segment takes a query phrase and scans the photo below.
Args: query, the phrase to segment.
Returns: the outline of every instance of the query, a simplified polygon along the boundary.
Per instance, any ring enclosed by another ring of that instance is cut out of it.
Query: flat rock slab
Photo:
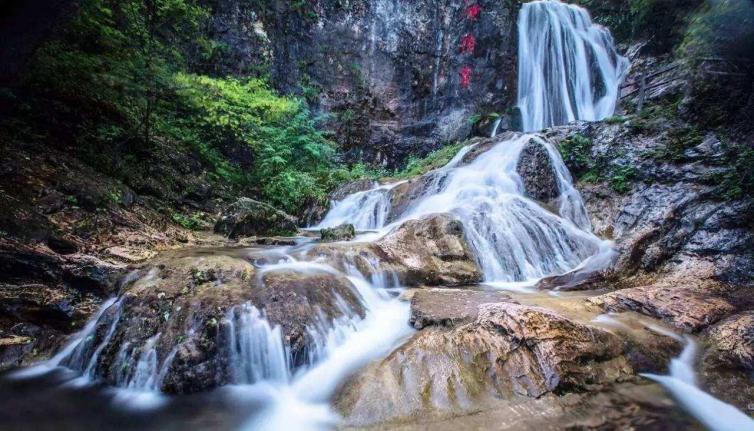
[[[421,329],[428,326],[437,326],[452,327],[457,325],[471,322],[477,318],[480,305],[488,303],[511,302],[511,297],[503,292],[433,288],[416,290],[411,299],[411,311],[409,323],[417,329]]]
[[[634,311],[663,320],[683,331],[696,332],[736,311],[736,307],[726,300],[712,292],[707,292],[670,284],[651,285],[629,288],[591,298],[588,301],[608,311],[618,312],[623,311]]]

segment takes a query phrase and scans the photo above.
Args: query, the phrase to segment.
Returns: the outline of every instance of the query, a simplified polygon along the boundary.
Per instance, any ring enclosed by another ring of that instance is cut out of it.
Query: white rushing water
[[[244,374],[238,383],[256,383],[240,389],[247,396],[265,401],[267,407],[259,414],[255,415],[244,425],[243,429],[276,431],[282,429],[313,430],[331,429],[337,422],[338,417],[329,406],[329,401],[340,383],[351,374],[371,361],[387,354],[414,330],[408,325],[409,305],[392,297],[388,292],[397,287],[397,277],[380,272],[377,264],[372,274],[364,275],[349,264],[345,274],[325,264],[313,262],[297,262],[295,266],[284,266],[302,271],[325,271],[347,277],[365,309],[365,317],[361,318],[349,310],[342,300],[340,306],[345,314],[331,322],[324,322],[311,329],[314,341],[311,350],[309,365],[291,373],[283,338],[278,327],[270,327],[258,312],[246,306],[248,318],[231,330],[242,335],[230,340],[235,352],[234,361]],[[259,352],[269,352],[265,357]]]
[[[675,398],[682,408],[695,418],[707,428],[713,431],[754,431],[754,420],[750,417],[733,406],[722,401],[703,391],[698,385],[694,366],[697,355],[697,346],[693,339],[686,338],[686,344],[679,357],[671,360],[669,375],[643,374],[642,375],[661,384]]]
[[[523,131],[537,131],[549,126],[566,124],[576,120],[599,120],[611,115],[614,111],[621,81],[628,67],[629,61],[617,53],[612,36],[606,28],[593,24],[587,11],[581,7],[556,1],[532,1],[523,5],[518,20],[519,47],[518,52],[518,106],[521,112]]]
[[[466,235],[488,283],[504,283],[534,281],[546,276],[563,273],[585,264],[586,260],[609,254],[610,244],[600,240],[591,233],[591,225],[579,193],[573,186],[571,177],[558,152],[551,144],[534,135],[521,135],[502,141],[464,166],[460,162],[473,147],[465,147],[444,167],[429,174],[421,194],[400,214],[395,214],[395,221],[389,224],[385,218],[367,227],[380,230],[383,235],[395,226],[409,219],[415,219],[433,213],[447,212],[455,214],[464,225]],[[543,146],[549,155],[560,193],[556,206],[558,214],[551,212],[525,196],[523,182],[517,171],[517,165],[522,151],[527,144]],[[364,220],[372,208],[348,197],[334,204],[331,214],[352,214],[356,220]],[[382,186],[357,194],[361,196],[387,193],[383,200],[389,205],[391,189]],[[320,227],[329,227],[343,221],[325,218]]]

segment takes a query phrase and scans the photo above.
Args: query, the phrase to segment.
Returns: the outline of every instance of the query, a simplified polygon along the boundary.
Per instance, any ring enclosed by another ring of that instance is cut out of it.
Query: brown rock
[[[732,367],[754,370],[754,311],[747,311],[730,317],[718,323],[709,329],[707,339],[710,345],[706,355],[717,362]]]
[[[368,243],[338,244],[320,244],[307,251],[308,257],[324,258],[336,267],[342,267],[345,263],[354,265],[364,274],[379,272],[395,273],[402,284],[406,286],[435,285],[451,286],[472,284],[481,281],[482,275],[465,240],[462,224],[451,214],[434,214],[422,218],[406,222],[376,242]]]
[[[642,286],[625,289],[588,299],[588,301],[608,311],[634,311],[663,320],[684,331],[691,332],[697,331],[719,320],[735,311],[736,307],[723,298],[712,292],[707,292],[701,289],[684,288],[671,283]]]
[[[411,296],[411,311],[409,323],[417,329],[421,329],[428,326],[438,326],[451,327],[470,322],[477,318],[479,311],[479,305],[507,301],[511,301],[510,296],[501,292],[434,288],[417,290]]]
[[[622,344],[618,337],[608,332],[579,324],[547,309],[504,302],[480,305],[478,315],[474,321],[448,331],[435,327],[423,330],[385,359],[368,368],[345,385],[336,403],[350,425],[365,426],[374,423],[420,416],[435,410],[468,411],[494,399],[512,399],[518,396],[539,397],[551,393],[590,388],[618,380],[633,373],[622,353]]]
[[[307,362],[309,350],[314,342],[313,328],[318,328],[347,313],[363,316],[363,309],[354,289],[346,278],[322,271],[302,272],[283,270],[261,273],[240,254],[200,253],[193,255],[182,252],[160,258],[125,285],[120,303],[105,313],[98,323],[95,337],[98,344],[110,337],[100,355],[96,372],[110,384],[123,385],[142,349],[152,340],[160,364],[169,364],[164,370],[164,378],[160,390],[171,393],[187,393],[208,390],[229,382],[227,327],[229,310],[237,305],[247,303],[262,311],[271,326],[279,325],[284,342],[289,350],[294,368]]]

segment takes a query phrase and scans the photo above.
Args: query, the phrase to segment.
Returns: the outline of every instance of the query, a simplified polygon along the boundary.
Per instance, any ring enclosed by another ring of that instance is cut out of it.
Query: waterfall
[[[515,135],[498,143],[466,165],[461,164],[462,159],[473,147],[465,147],[447,165],[428,174],[421,195],[390,224],[383,218],[381,223],[371,224],[370,228],[382,228],[383,235],[393,227],[409,219],[415,219],[433,213],[446,212],[456,214],[464,226],[467,239],[484,274],[486,283],[501,283],[533,281],[549,275],[560,274],[573,269],[595,254],[606,249],[605,244],[591,233],[591,225],[579,193],[573,186],[571,177],[558,152],[550,143],[535,135]],[[558,213],[551,212],[526,196],[522,180],[517,171],[517,164],[525,145],[541,145],[547,150],[560,193],[558,200]],[[372,209],[367,206],[359,206],[349,197],[335,204],[330,213],[338,214],[353,213],[355,220],[363,220]],[[358,194],[384,193],[384,185]],[[390,199],[387,195],[384,200],[389,203]]]
[[[523,131],[536,131],[550,126],[566,124],[576,120],[601,120],[614,112],[620,85],[629,64],[628,60],[617,53],[612,36],[606,28],[593,24],[587,11],[581,7],[556,1],[544,0],[523,4],[518,21],[519,48],[518,53],[518,106],[521,110]]]
[[[327,214],[317,228],[332,227],[345,223],[353,224],[355,228],[360,230],[373,229],[383,226],[387,219],[390,209],[390,190],[399,185],[401,182],[384,185],[379,185],[372,189],[365,191],[359,192],[346,196],[342,201],[334,202],[331,209]]]

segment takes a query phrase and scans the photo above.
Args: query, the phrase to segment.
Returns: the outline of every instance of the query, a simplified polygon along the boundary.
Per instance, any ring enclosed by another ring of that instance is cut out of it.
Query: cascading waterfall
[[[522,5],[518,21],[519,48],[518,53],[518,106],[521,112],[523,131],[536,131],[550,126],[566,124],[576,120],[594,121],[602,119],[614,113],[620,84],[628,67],[629,61],[617,53],[612,37],[606,28],[593,24],[586,10],[577,6],[550,0],[528,2]]]
[[[401,183],[393,183],[386,185],[379,185],[372,189],[365,191],[355,193],[347,196],[341,201],[334,204],[333,209],[329,211],[318,227],[327,226],[336,226],[345,223],[352,223],[356,229],[364,230],[377,228],[383,226],[387,219],[390,209],[390,204],[389,193],[391,189],[399,185]]]
[[[591,225],[579,193],[573,186],[571,177],[557,150],[546,141],[534,135],[518,135],[499,143],[466,165],[459,164],[472,147],[464,147],[446,166],[428,174],[430,179],[421,196],[391,223],[373,225],[369,228],[383,228],[383,233],[408,219],[415,219],[431,213],[447,212],[456,214],[464,225],[467,237],[488,283],[503,283],[532,281],[550,275],[567,272],[601,251],[608,252],[609,246],[591,233]],[[558,214],[552,213],[525,196],[523,183],[517,171],[517,164],[525,145],[541,145],[547,150],[559,188]],[[371,210],[357,205],[347,198],[336,203],[331,212],[340,214]],[[385,186],[381,186],[361,194],[381,193]],[[328,227],[327,217],[321,227]]]

